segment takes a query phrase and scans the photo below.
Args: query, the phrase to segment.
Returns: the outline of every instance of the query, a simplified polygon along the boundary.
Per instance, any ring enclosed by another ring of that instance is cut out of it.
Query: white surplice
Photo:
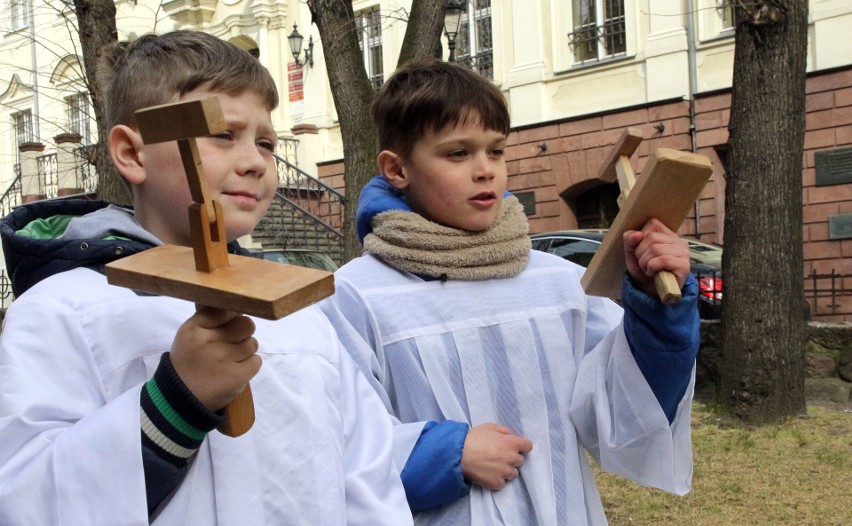
[[[141,452],[140,389],[156,370],[162,353],[169,351],[178,327],[194,313],[194,304],[166,297],[138,296],[130,290],[107,285],[103,275],[82,268],[49,277],[22,295],[8,310],[0,340],[0,521],[1,525],[112,526],[149,524]],[[231,438],[214,431],[206,437],[183,481],[156,518],[154,525],[309,526],[337,525],[394,526],[412,523],[391,449],[392,428],[379,398],[342,347],[332,327],[319,310],[311,307],[278,321],[255,319],[262,369],[251,382],[256,414],[254,426],[243,437]]]
[[[527,268],[515,278],[480,281],[428,281],[392,268],[370,254],[355,259],[336,273],[336,295],[322,304],[344,343],[384,400],[388,411],[397,417],[396,462],[403,466],[426,421],[456,420],[474,426],[489,422],[505,425],[534,443],[520,472],[520,477],[498,492],[474,486],[469,496],[415,517],[415,524],[494,526],[541,526],[601,524],[607,523],[584,448],[608,471],[622,474],[642,484],[684,495],[690,489],[692,472],[690,413],[694,375],[671,426],[632,356],[624,334],[621,309],[612,301],[585,296],[579,281],[583,268],[533,250]]]

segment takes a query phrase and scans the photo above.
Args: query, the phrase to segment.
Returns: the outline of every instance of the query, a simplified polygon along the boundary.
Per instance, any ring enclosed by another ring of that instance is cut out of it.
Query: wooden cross
[[[143,142],[147,144],[177,140],[193,201],[189,208],[192,247],[162,245],[113,262],[106,266],[106,275],[109,283],[145,292],[179,298],[199,304],[275,320],[319,301],[334,293],[333,275],[328,272],[278,263],[255,258],[228,254],[224,219],[220,203],[209,198],[200,157],[197,150],[196,137],[212,135],[226,130],[224,118],[217,97],[152,107],[135,112]],[[248,384],[244,391],[223,410],[228,419],[218,429],[228,436],[238,436],[249,430],[254,421],[254,409],[251,391]]]
[[[643,175],[637,179],[634,175],[630,163],[630,158],[643,139],[642,132],[637,128],[627,128],[613,148],[598,177],[605,182],[618,181],[621,192],[618,198],[620,210],[601,245],[595,253],[581,281],[587,294],[619,299],[621,290],[621,278],[626,268],[623,247],[623,235],[626,231],[641,229],[651,218],[655,218],[676,233],[713,171],[711,161],[705,156],[660,147],[653,151],[643,171]],[[655,275],[655,284],[660,300],[667,305],[680,300],[681,294],[674,275],[666,270]]]

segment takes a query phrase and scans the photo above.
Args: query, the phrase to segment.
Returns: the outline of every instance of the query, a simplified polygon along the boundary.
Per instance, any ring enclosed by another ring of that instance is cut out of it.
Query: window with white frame
[[[465,64],[482,75],[493,80],[493,56],[492,15],[491,0],[468,0],[466,9],[462,14],[456,45],[456,62]]]
[[[32,111],[28,109],[12,113],[12,122],[17,146],[30,142],[34,142],[33,130]]]
[[[375,10],[362,12],[355,17],[356,26],[359,40],[359,46],[363,54],[363,58],[367,74],[375,88],[378,89],[383,83],[384,78],[383,70],[381,19],[380,10],[376,9]]]
[[[734,26],[734,9],[733,0],[716,0],[716,9],[721,21],[721,31],[733,30]]]
[[[696,18],[698,25],[698,36],[699,40],[704,41],[729,37],[734,34],[735,22],[735,4],[734,0],[698,0],[696,12]]]
[[[10,0],[10,10],[11,30],[18,30],[26,27],[29,25],[30,13],[30,0]]]
[[[65,97],[67,120],[69,133],[73,133],[81,136],[82,140],[82,144],[90,144],[90,121],[91,123],[88,98],[86,93],[79,93]]]
[[[593,62],[624,55],[626,51],[626,33],[624,0],[572,0],[572,12],[573,30],[568,36],[575,63]]]

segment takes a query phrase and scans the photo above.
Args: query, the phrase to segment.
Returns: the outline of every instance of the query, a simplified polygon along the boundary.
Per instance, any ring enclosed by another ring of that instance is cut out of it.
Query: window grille
[[[28,109],[22,111],[16,112],[12,114],[13,125],[16,141],[18,147],[22,144],[30,142],[34,142],[32,115],[32,111]]]
[[[367,11],[356,16],[355,20],[358,33],[359,42],[359,46],[362,52],[367,75],[376,89],[380,88],[384,81],[383,68],[382,38],[381,27],[381,15],[379,10]]]
[[[600,60],[624,54],[626,50],[626,34],[624,0],[573,0],[573,32],[568,35],[569,45],[573,52],[575,62],[581,63]]]
[[[462,15],[456,45],[456,62],[464,64],[485,77],[493,80],[494,75],[493,68],[493,40],[491,19],[492,13],[491,0],[469,0],[466,9]]]
[[[81,136],[82,139],[81,144],[88,144],[91,142],[90,131],[90,123],[91,121],[89,109],[89,101],[86,93],[78,93],[65,98],[68,127],[68,131]]]

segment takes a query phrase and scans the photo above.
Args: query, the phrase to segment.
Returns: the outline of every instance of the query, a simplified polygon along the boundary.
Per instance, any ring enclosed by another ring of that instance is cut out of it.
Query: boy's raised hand
[[[198,306],[197,312],[180,327],[171,347],[171,361],[175,370],[190,391],[210,410],[219,411],[241,393],[260,369],[262,360],[257,354],[258,342],[253,336],[255,329],[254,321],[242,314],[210,307]]]
[[[516,479],[519,475],[519,469],[525,459],[524,454],[532,451],[532,442],[525,438],[515,435],[509,428],[491,423],[486,423],[475,427],[471,427],[465,440],[461,462],[462,472],[465,478],[472,483],[477,484],[492,490],[500,490],[510,481]]]
[[[623,237],[626,268],[636,287],[651,296],[658,297],[653,278],[658,271],[665,270],[672,272],[677,280],[678,288],[682,288],[690,271],[690,262],[687,242],[681,238],[658,220],[652,218],[639,230],[629,230],[625,232]]]

